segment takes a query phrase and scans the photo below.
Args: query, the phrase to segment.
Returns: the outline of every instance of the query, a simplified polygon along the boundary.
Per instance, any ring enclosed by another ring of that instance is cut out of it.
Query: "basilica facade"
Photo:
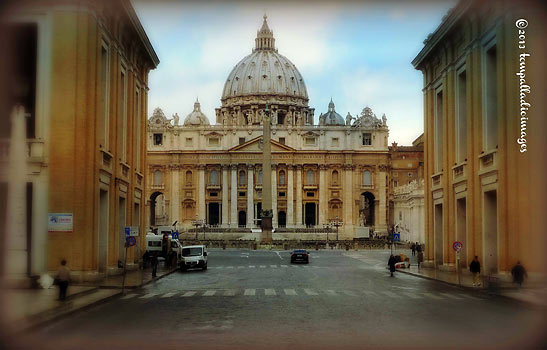
[[[193,110],[182,122],[177,113],[168,119],[159,107],[155,109],[148,122],[147,187],[147,205],[149,209],[149,226],[170,225],[176,221],[180,228],[189,228],[196,219],[205,221],[208,225],[231,231],[246,230],[260,227],[260,214],[262,206],[262,185],[264,176],[271,176],[272,190],[273,227],[279,231],[311,228],[318,229],[338,221],[341,238],[351,238],[364,232],[386,233],[390,225],[391,153],[388,141],[387,116],[378,117],[366,106],[359,115],[354,116],[349,113],[344,117],[337,113],[332,99],[324,113],[320,113],[318,125],[314,123],[315,110],[308,105],[309,99],[303,78],[293,63],[276,50],[274,37],[265,17],[262,28],[258,31],[253,52],[236,64],[226,81],[222,94],[220,107],[215,110],[216,125],[211,125],[207,116],[201,111],[199,100],[195,102]],[[270,113],[271,127],[272,173],[267,175],[262,172],[263,150],[263,120],[265,113]],[[405,160],[405,170],[416,178],[422,163],[421,152]]]

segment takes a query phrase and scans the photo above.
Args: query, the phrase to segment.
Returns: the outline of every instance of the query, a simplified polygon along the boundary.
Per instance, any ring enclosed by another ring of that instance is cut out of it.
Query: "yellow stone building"
[[[390,221],[391,152],[388,146],[387,116],[378,118],[368,106],[357,116],[348,115],[344,118],[336,112],[335,103],[331,100],[325,113],[320,113],[318,126],[314,122],[314,108],[310,108],[304,80],[293,63],[277,51],[273,34],[265,19],[257,35],[253,52],[237,63],[227,79],[222,94],[220,107],[216,109],[216,125],[210,125],[209,119],[201,111],[199,100],[180,126],[178,113],[169,120],[158,107],[149,120],[148,131],[147,203],[150,207],[149,225],[170,225],[176,221],[180,229],[190,229],[194,220],[203,220],[224,238],[232,237],[225,234],[247,232],[259,227],[263,176],[271,176],[274,238],[325,238],[324,226],[333,221],[344,222],[339,230],[340,238],[352,238],[366,233],[371,229],[380,234],[386,234]],[[272,124],[271,128],[272,174],[262,174],[262,119],[266,105],[271,112]],[[398,161],[406,176],[417,177],[423,156],[421,152],[408,152],[410,158]]]
[[[19,232],[2,224],[3,249],[7,251],[4,268],[10,278],[24,280],[57,269],[61,259],[66,259],[76,279],[95,280],[109,273],[119,273],[118,260],[124,260],[124,226],[137,226],[143,233],[145,208],[146,118],[148,90],[148,73],[158,65],[159,61],[129,0],[111,1],[36,1],[14,2],[2,12],[1,31],[4,62],[0,76],[9,78],[2,82],[2,136],[0,157],[1,201],[9,206],[7,213],[3,210],[2,215],[10,216],[12,195],[7,169],[16,161],[8,157],[10,145],[18,143],[9,134],[13,120],[8,119],[15,105],[24,105],[26,115],[26,151],[21,158],[27,171],[19,175],[27,185],[22,200],[25,231]],[[131,248],[128,254],[128,267],[134,267],[141,255]]]
[[[544,271],[545,225],[545,117],[542,113],[544,93],[544,42],[540,37],[545,32],[544,9],[539,2],[465,1],[458,3],[445,17],[440,25],[425,41],[425,46],[411,64],[424,75],[425,137],[425,162],[426,258],[428,265],[445,270],[455,270],[457,256],[452,246],[455,240],[464,243],[460,259],[461,266],[465,269],[476,254],[480,258],[483,273],[504,277],[508,275],[513,266],[519,259],[530,272]],[[526,83],[532,86],[533,93],[529,94],[516,74],[525,69]],[[526,19],[530,25],[519,29],[519,19]]]

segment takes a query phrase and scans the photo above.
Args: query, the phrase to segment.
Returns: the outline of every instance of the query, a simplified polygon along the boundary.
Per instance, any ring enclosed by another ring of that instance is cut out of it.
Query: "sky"
[[[278,51],[294,63],[304,78],[309,98],[309,106],[315,109],[315,124],[321,112],[325,113],[332,97],[337,112],[345,118],[349,111],[355,117],[368,105],[379,119],[385,112],[389,129],[389,142],[408,145],[423,132],[423,73],[414,69],[411,62],[423,47],[424,39],[437,28],[446,12],[455,5],[455,1],[417,2],[410,1],[400,2],[389,1],[377,2],[313,2],[309,1],[293,2],[205,2],[175,1],[167,2],[132,0],[136,12],[160,60],[159,66],[149,74],[149,118],[156,107],[160,107],[169,119],[177,112],[181,123],[192,110],[194,101],[199,98],[201,108],[212,124],[215,124],[215,108],[220,107],[223,87],[230,72],[239,61],[252,52],[255,37],[263,22],[263,15],[267,13],[269,26],[273,31]]]

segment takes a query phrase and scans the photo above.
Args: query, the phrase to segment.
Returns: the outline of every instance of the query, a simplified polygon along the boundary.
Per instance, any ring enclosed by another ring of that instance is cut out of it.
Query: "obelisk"
[[[263,180],[262,199],[261,228],[262,230],[261,240],[267,243],[271,243],[272,239],[272,220],[273,216],[272,207],[271,176],[271,146],[270,139],[271,141],[270,128],[270,115],[268,105],[266,105],[263,121],[263,171],[262,182]]]

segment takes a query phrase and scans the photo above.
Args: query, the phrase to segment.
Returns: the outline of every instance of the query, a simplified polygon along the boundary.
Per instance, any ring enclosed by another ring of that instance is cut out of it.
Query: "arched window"
[[[339,174],[337,170],[334,170],[332,173],[332,183],[333,185],[337,185],[339,181]]]
[[[372,185],[371,184],[371,175],[370,171],[366,170],[363,174],[363,185],[368,186]]]
[[[189,169],[186,173],[186,183],[188,184],[192,184],[192,173]]]
[[[245,171],[241,170],[239,173],[239,185],[245,185],[246,183],[245,175]]]
[[[281,185],[285,185],[285,172],[284,170],[280,170],[279,175],[279,184]]]
[[[210,173],[210,184],[213,185],[218,185],[219,183],[218,171],[216,170],[212,170]]]
[[[312,170],[308,170],[306,174],[306,182],[308,185],[312,185],[315,184],[315,178],[314,171]]]
[[[257,180],[257,184],[261,185],[262,184],[262,180],[263,174],[262,170],[260,170],[258,171]]]
[[[154,179],[153,184],[156,185],[161,185],[162,183],[162,174],[160,170],[156,170],[154,173]]]

